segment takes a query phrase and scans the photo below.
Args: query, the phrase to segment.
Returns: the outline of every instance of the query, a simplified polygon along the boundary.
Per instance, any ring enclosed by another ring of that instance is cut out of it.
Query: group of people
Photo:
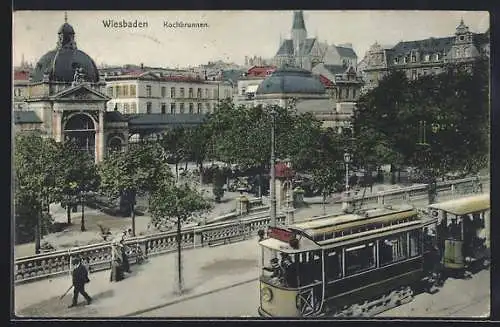
[[[124,230],[122,237],[120,241],[116,240],[116,239],[112,241],[111,248],[111,252],[112,256],[111,265],[112,263],[111,270],[110,281],[115,282],[120,281],[124,279],[124,273],[131,273],[127,252],[127,248],[125,244],[126,238],[131,235],[131,231],[129,228],[128,232]]]
[[[120,281],[124,279],[124,272],[131,273],[125,242],[126,238],[133,235],[131,229],[127,231],[124,231],[122,236],[119,242],[117,239],[113,240],[111,247],[112,259],[112,263],[110,281]],[[80,294],[86,299],[87,304],[91,304],[92,299],[85,290],[85,285],[90,282],[89,275],[89,270],[83,262],[82,258],[76,258],[71,261],[73,266],[72,275],[72,281],[73,293],[72,304],[68,307],[71,308],[77,305],[78,297]]]

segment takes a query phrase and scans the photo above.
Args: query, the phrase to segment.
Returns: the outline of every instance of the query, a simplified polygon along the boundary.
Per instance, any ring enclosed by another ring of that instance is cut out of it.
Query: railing
[[[22,257],[15,260],[14,269],[14,277],[15,283],[27,282],[65,274],[71,271],[71,262],[73,258],[82,258],[92,272],[111,268],[111,242],[104,242],[99,244],[90,245],[67,250],[62,250],[44,254]],[[268,212],[259,211],[249,215],[240,215],[230,221],[185,228],[181,231],[182,247],[187,249],[192,248],[224,244],[228,242],[250,238],[257,234],[258,230],[267,227],[270,220]],[[130,263],[135,264],[139,258],[139,251],[146,257],[175,251],[177,247],[176,231],[170,231],[157,234],[132,238],[125,241],[127,246]],[[366,204],[386,204],[427,197],[427,185],[425,185],[387,191],[367,196],[355,196],[350,200]],[[476,192],[477,178],[469,178],[460,180],[450,181],[437,183],[438,195],[465,194]],[[285,224],[285,214],[278,214],[276,223]],[[481,178],[480,182],[487,181],[489,177]]]

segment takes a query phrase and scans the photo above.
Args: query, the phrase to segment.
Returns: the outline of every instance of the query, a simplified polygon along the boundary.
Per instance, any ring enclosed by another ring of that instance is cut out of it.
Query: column
[[[99,116],[98,127],[96,131],[96,163],[102,161],[104,157],[105,148],[104,139],[104,111],[99,110]]]

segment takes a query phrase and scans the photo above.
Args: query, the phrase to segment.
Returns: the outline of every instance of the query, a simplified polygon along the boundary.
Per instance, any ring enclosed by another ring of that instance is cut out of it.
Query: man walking
[[[74,289],[72,303],[68,308],[76,307],[79,294],[81,294],[87,300],[87,304],[91,304],[92,300],[90,296],[86,293],[85,288],[85,284],[89,282],[88,273],[86,267],[82,264],[80,259],[73,259],[72,263],[75,267],[72,272],[72,282]]]

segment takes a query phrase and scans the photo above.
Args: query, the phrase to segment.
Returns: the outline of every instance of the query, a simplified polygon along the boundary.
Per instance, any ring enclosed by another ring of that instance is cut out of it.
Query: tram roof
[[[429,205],[429,208],[437,209],[456,215],[462,215],[475,212],[486,210],[490,208],[490,193],[485,193],[487,194],[476,195],[463,198],[446,201]]]
[[[325,234],[348,229],[378,222],[385,221],[389,222],[395,220],[402,219],[416,215],[417,211],[411,207],[402,207],[398,209],[383,209],[374,211],[374,215],[367,214],[367,215],[350,214],[332,217],[323,218],[311,221],[294,224],[289,226],[289,229],[301,231],[310,237],[313,238],[318,235]]]

